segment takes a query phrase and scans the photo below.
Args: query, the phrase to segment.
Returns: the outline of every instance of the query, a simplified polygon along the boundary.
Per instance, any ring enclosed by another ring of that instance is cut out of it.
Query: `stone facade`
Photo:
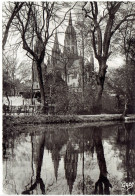
[[[54,75],[58,72],[59,72],[63,80],[66,81],[67,85],[68,85],[69,89],[73,90],[77,92],[81,92],[82,90],[82,73],[83,57],[80,55],[78,55],[77,41],[75,28],[73,26],[71,13],[70,13],[68,25],[66,29],[65,34],[64,45],[63,52],[61,51],[59,42],[58,39],[57,32],[56,30],[55,35],[54,44],[51,53],[52,54],[48,57],[46,70],[48,74],[51,73]],[[94,70],[94,60],[93,53],[92,51],[90,59],[90,63],[87,59],[84,59],[84,73],[85,77],[84,77],[86,82],[89,81],[91,77]],[[36,66],[34,66],[34,84],[33,89],[38,90],[39,88],[37,73]],[[44,62],[42,66],[44,70]],[[39,45],[35,48],[39,48]]]
[[[54,74],[58,71],[61,73],[61,76],[64,81],[67,80],[67,85],[70,87],[68,88],[77,92],[81,92],[82,90],[81,86],[82,82],[82,71],[83,57],[80,55],[78,55],[77,40],[76,36],[76,32],[72,24],[72,20],[71,13],[70,13],[68,25],[65,32],[64,47],[63,52],[61,52],[58,40],[57,31],[55,34],[55,38],[51,56],[51,59],[50,57],[48,58],[47,67],[47,72],[50,73],[50,72]],[[84,61],[84,67],[85,81],[89,81],[93,71],[94,71],[94,60],[93,53],[91,53],[90,63],[86,58]]]

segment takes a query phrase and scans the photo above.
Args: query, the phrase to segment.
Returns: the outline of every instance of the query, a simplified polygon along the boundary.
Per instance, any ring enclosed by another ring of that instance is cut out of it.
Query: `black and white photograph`
[[[135,1],[75,1],[2,1],[2,36],[1,40],[2,46],[2,147],[2,193],[6,195],[126,195],[135,195]]]

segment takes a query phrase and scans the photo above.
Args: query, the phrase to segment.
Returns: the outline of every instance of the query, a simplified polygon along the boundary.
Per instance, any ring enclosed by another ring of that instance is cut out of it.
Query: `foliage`
[[[15,73],[16,69],[15,64],[16,66],[16,62],[15,58],[7,56],[3,53],[3,57],[2,61],[3,67],[3,93],[7,92],[8,94],[12,94],[12,91],[15,91]]]
[[[65,82],[64,81],[61,77],[61,76],[59,72],[55,72],[57,73],[53,75],[54,74],[48,74],[46,75],[44,83],[46,84],[45,87],[46,96],[48,97],[48,100],[47,100],[50,105],[55,105],[55,113],[58,114],[66,114],[68,105],[68,88]]]
[[[70,114],[78,114],[80,110],[81,111],[83,108],[82,100],[81,95],[82,97],[81,93],[71,92],[69,92],[68,97],[69,97],[68,112]]]
[[[94,85],[93,85],[89,83],[87,83],[86,85],[85,83],[84,94],[84,98],[82,101],[82,92],[69,92],[69,98],[68,113],[75,114],[93,114],[94,110],[93,112],[93,105],[95,93],[95,89]]]
[[[41,102],[43,107],[42,111],[46,113],[45,108],[46,103],[45,96],[43,81],[42,64],[44,60],[46,53],[47,46],[51,37],[53,36],[53,34],[58,27],[62,24],[65,19],[66,15],[75,5],[71,6],[65,7],[66,11],[64,15],[65,16],[60,17],[58,13],[61,9],[61,4],[63,9],[63,6],[67,5],[68,4],[59,3],[55,2],[25,2],[15,14],[13,15],[14,10],[14,6],[16,6],[16,4],[8,3],[5,7],[5,14],[9,21],[11,18],[11,22],[9,26],[13,33],[19,32],[19,38],[21,38],[22,47],[26,52],[28,57],[34,61],[37,69],[38,75],[37,73],[40,90],[41,98]],[[6,12],[6,8],[8,7],[8,12],[10,13],[9,16]],[[7,33],[9,32],[9,28],[8,27]],[[53,24],[55,23],[56,25]]]
[[[27,62],[23,61],[18,65],[18,63],[16,59],[16,56],[9,56],[9,54],[5,54],[5,52],[3,52],[3,62],[2,60],[3,68],[3,93],[7,92],[10,95],[14,95],[16,94],[16,90],[18,91],[22,91],[24,90],[24,86],[23,83],[25,83],[25,88],[27,88],[28,84],[28,78],[30,78],[31,72],[31,67],[29,65],[30,62],[28,60]]]
[[[128,64],[128,68],[126,65],[116,70],[111,73],[111,76],[107,82],[107,84],[110,88],[111,91],[112,89],[114,94],[115,93],[118,98],[118,105],[119,105],[123,104],[124,106],[124,101],[125,97],[125,95],[128,100],[128,103],[129,107],[133,109],[134,107],[134,102],[135,98],[134,94],[135,86],[135,74],[134,76],[135,71],[135,67],[131,65],[129,66]],[[130,112],[132,111],[127,111]]]
[[[129,56],[129,60],[130,64],[134,65],[135,67],[135,34],[134,36],[127,40],[127,44],[129,45],[129,53],[128,51]]]
[[[25,61],[21,61],[21,62],[17,67],[16,74],[18,78],[21,83],[26,81],[26,82],[31,79],[32,72],[32,68],[30,60],[23,60]]]
[[[95,57],[98,61],[99,67],[99,71],[97,77],[97,84],[98,88],[97,89],[96,103],[95,110],[97,106],[97,111],[101,113],[101,105],[102,107],[101,100],[103,91],[107,67],[108,67],[107,62],[107,61],[111,54],[112,53],[111,48],[111,41],[115,34],[119,29],[123,23],[124,23],[128,20],[130,20],[134,21],[135,19],[135,14],[134,12],[135,4],[131,2],[127,2],[126,4],[123,2],[113,2],[109,1],[111,2],[84,2],[82,6],[82,11],[83,9],[86,18],[88,18],[91,25],[91,29],[90,27],[89,30],[91,33],[92,40],[92,44],[95,55]]]
[[[135,43],[133,35],[134,35],[134,27],[133,23],[135,19],[134,9],[135,4],[132,2],[108,2],[82,2],[78,3],[78,11],[76,12],[77,20],[75,25],[77,30],[79,50],[83,50],[83,57],[88,56],[91,49],[91,42],[95,54],[95,58],[98,60],[99,66],[99,70],[96,79],[94,80],[94,84],[88,83],[83,84],[83,100],[82,97],[82,93],[68,92],[67,81],[63,81],[60,75],[56,73],[52,76],[50,75],[46,75],[46,71],[43,72],[42,65],[55,30],[61,26],[65,20],[67,12],[74,8],[76,4],[59,2],[29,2],[19,3],[11,2],[5,3],[3,8],[5,23],[3,41],[3,50],[8,37],[8,32],[12,36],[17,36],[15,43],[17,47],[21,44],[27,55],[31,60],[35,62],[38,73],[37,75],[40,87],[41,101],[43,106],[47,102],[50,104],[55,104],[56,113],[61,114],[68,112],[68,113],[79,114],[87,113],[89,114],[94,112],[93,106],[95,99],[97,106],[99,102],[99,105],[103,92],[107,66],[107,61],[112,53],[119,44],[123,55],[125,55],[126,59],[125,67],[118,69],[112,73],[112,77],[109,76],[108,80],[108,84],[110,87],[116,94],[126,96],[131,103],[134,98],[133,92],[134,92],[135,81],[134,76],[134,65],[135,59],[134,50]],[[31,63],[27,62],[23,62],[17,67],[17,63],[16,59],[8,56],[3,56],[3,63],[4,67],[3,74],[3,89],[9,91],[13,88],[15,90],[21,88],[21,83],[27,80],[31,73]],[[70,60],[67,55],[63,63],[65,67],[65,78],[67,78],[67,66]],[[105,103],[109,98],[106,94],[103,98]],[[25,97],[29,97],[31,92],[26,92]],[[81,75],[84,81],[84,71]],[[7,40],[13,45],[10,39]],[[63,9],[66,12],[63,14]],[[20,77],[16,78],[18,74]],[[79,13],[82,8],[81,14]],[[62,12],[62,15],[58,14]],[[44,76],[46,77],[44,82]],[[97,88],[95,87],[97,83]]]

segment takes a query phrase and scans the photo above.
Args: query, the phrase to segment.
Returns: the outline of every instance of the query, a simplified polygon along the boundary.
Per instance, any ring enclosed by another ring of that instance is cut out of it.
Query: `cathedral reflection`
[[[61,159],[60,152],[63,146],[67,143],[68,139],[68,135],[67,131],[58,129],[57,131],[57,129],[51,132],[47,132],[46,135],[46,146],[47,150],[49,150],[51,152],[53,164],[54,164],[54,174],[57,182],[58,174],[59,163]]]
[[[77,169],[78,157],[78,153],[75,149],[74,151],[74,146],[73,148],[72,144],[70,140],[67,145],[67,148],[66,153],[64,157],[64,162],[65,174],[65,178],[66,176],[68,187],[69,185],[69,191],[71,195],[72,193],[73,185],[75,181],[77,174]]]
[[[134,182],[135,178],[135,171],[134,167],[135,163],[135,129],[134,124],[124,124],[122,125],[115,126],[112,128],[112,132],[108,132],[109,128],[99,127],[95,127],[71,128],[62,128],[50,129],[46,128],[41,134],[35,133],[30,134],[31,148],[30,156],[31,166],[28,170],[29,174],[29,178],[21,194],[44,194],[48,193],[48,182],[49,181],[45,180],[47,176],[47,171],[45,166],[44,168],[43,161],[46,165],[48,161],[44,153],[49,152],[49,159],[50,157],[52,162],[53,174],[52,179],[56,186],[60,184],[61,178],[66,180],[67,189],[69,192],[71,194],[79,190],[81,194],[109,194],[113,184],[113,190],[114,188],[114,184],[112,181],[112,173],[108,178],[108,167],[109,161],[107,158],[108,155],[105,156],[104,151],[106,146],[102,144],[105,139],[111,147],[113,152],[117,152],[118,157],[120,161],[117,166],[117,170],[122,171],[122,175],[121,180],[127,183]],[[10,144],[11,148],[11,157],[15,153],[13,148],[16,148],[16,138],[14,137]],[[95,178],[93,177],[91,172],[92,168],[90,168],[91,162],[93,167],[96,172],[99,167],[99,175]],[[124,189],[124,194],[135,194],[133,188],[128,189],[130,190]],[[5,142],[4,156],[6,159],[7,153],[9,150]],[[116,191],[121,193],[121,186]],[[64,166],[64,171],[65,172],[61,173],[63,168],[60,166]],[[89,174],[88,169],[90,172]]]

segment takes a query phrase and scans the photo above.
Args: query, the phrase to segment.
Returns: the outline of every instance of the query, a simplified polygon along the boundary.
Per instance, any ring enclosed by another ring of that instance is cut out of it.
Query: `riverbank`
[[[67,123],[77,123],[92,122],[109,121],[117,121],[122,120],[122,118],[120,114],[116,114],[110,115],[106,114],[102,114],[100,115],[35,115],[15,116],[3,116],[3,123],[10,124],[10,123],[14,125],[29,124],[50,124]]]
[[[103,114],[99,115],[35,115],[15,116],[3,116],[3,122],[4,126],[6,124],[20,125],[29,124],[51,124],[68,123],[83,123],[98,122],[115,121],[127,121],[125,122],[132,120],[130,121],[135,120],[135,115],[130,115],[124,118],[123,119],[121,114]]]

